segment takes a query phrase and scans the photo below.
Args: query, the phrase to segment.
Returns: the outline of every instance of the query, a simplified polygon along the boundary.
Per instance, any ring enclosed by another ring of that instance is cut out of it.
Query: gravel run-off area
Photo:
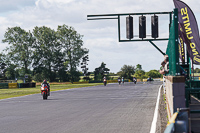
[[[159,104],[158,117],[156,129],[156,133],[164,133],[168,120],[167,116],[167,112],[164,93],[163,87],[162,89],[161,87],[160,96]]]

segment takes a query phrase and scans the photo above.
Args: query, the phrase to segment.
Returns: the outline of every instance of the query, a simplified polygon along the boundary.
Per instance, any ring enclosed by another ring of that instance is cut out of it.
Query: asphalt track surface
[[[43,100],[41,95],[39,94],[32,95],[15,98],[0,100],[0,133],[149,133],[150,131],[151,125],[153,118],[159,87],[162,82],[153,82],[144,84],[140,83],[136,84],[131,83],[127,83],[123,85],[113,84],[108,84],[106,87],[102,86],[79,88],[72,89],[63,91],[52,92],[48,100]]]

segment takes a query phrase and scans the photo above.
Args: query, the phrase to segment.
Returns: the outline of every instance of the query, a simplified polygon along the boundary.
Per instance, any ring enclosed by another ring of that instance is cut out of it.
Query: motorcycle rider
[[[147,82],[150,81],[151,83],[152,79],[149,75],[149,79],[148,77]]]
[[[121,79],[122,78],[118,77],[118,82],[120,86],[121,83]]]
[[[136,77],[133,77],[133,81],[136,85],[137,79]]]
[[[50,87],[49,83],[47,83],[47,80],[44,80],[41,85],[42,87],[43,84],[47,84],[48,87],[48,96],[50,96]]]
[[[122,82],[124,85],[124,77],[122,77]]]
[[[105,75],[103,79],[104,85],[105,87],[107,82]]]

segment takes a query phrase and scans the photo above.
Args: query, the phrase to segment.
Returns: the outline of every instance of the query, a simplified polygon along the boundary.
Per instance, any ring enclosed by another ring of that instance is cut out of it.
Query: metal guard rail
[[[174,133],[178,132],[176,133],[183,132],[190,132],[191,130],[191,124],[189,118],[190,118],[189,113],[189,109],[185,108],[180,108],[182,109],[177,109],[178,111],[174,113],[170,119],[164,132],[165,133]]]
[[[175,112],[169,121],[165,130],[164,133],[173,133],[175,130],[175,121],[179,112],[176,112],[176,114]]]

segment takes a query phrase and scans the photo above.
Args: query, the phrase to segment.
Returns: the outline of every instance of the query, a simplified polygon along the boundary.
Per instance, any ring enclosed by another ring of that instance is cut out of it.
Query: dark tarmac
[[[78,88],[67,90],[62,91],[52,92],[50,97],[48,97],[48,100],[43,100],[41,95],[39,94],[32,95],[15,98],[0,100],[0,133],[73,133],[146,133],[150,132],[152,122],[159,88],[162,82],[153,82],[144,84],[140,83],[135,84],[131,83],[126,83],[123,85],[113,84],[109,84],[106,86],[87,87],[83,88]]]

